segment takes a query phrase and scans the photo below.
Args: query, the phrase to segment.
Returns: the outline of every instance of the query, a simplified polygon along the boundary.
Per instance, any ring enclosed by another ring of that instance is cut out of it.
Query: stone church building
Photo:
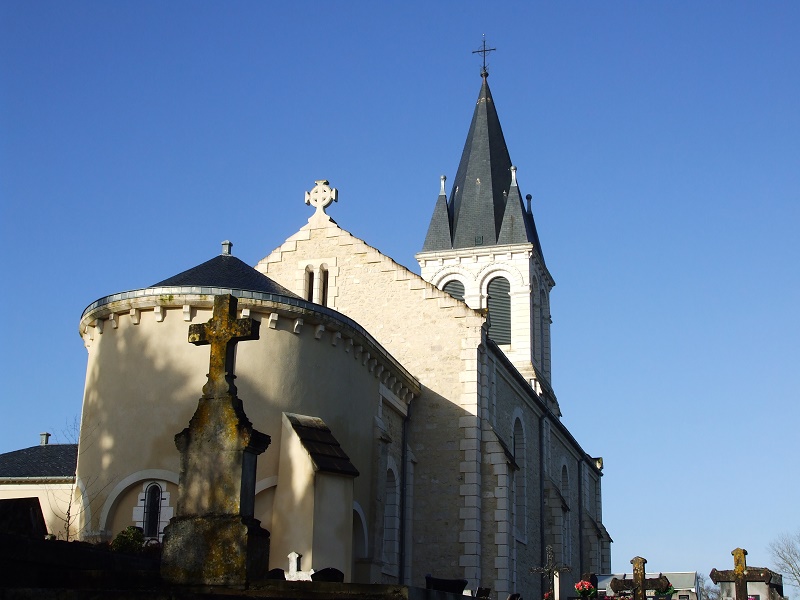
[[[314,210],[306,224],[252,268],[233,256],[228,242],[220,255],[151,287],[107,296],[88,306],[80,320],[80,333],[89,352],[77,470],[77,492],[86,507],[79,528],[83,538],[110,538],[129,525],[140,525],[148,537],[159,538],[175,510],[180,460],[173,438],[192,418],[208,368],[208,350],[187,343],[188,326],[210,320],[214,294],[230,293],[237,297],[240,314],[260,321],[260,338],[239,343],[236,352],[236,387],[253,427],[271,436],[271,444],[258,460],[254,515],[271,534],[270,567],[287,568],[288,553],[302,554],[302,570],[339,567],[348,581],[423,584],[425,575],[467,579],[469,588],[490,587],[496,599],[517,591],[527,598],[542,597],[544,578],[529,571],[544,564],[546,546],[553,546],[557,561],[572,568],[561,580],[564,594],[581,572],[610,572],[610,538],[602,523],[601,492],[602,460],[586,453],[560,420],[561,410],[550,383],[550,292],[555,283],[547,268],[528,199],[523,199],[485,74],[458,170],[447,197],[444,177],[419,260],[421,277],[346,231],[328,215],[336,192],[321,180],[305,197]]]

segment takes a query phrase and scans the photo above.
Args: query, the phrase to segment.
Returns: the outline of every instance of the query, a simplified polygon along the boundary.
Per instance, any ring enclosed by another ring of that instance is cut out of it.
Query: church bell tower
[[[534,387],[550,387],[550,291],[555,283],[546,267],[531,208],[531,195],[524,202],[517,178],[517,168],[512,164],[488,83],[488,72],[484,64],[481,87],[457,172],[447,199],[445,188],[445,176],[441,177],[441,187],[422,250],[416,256],[425,280],[466,303],[470,308],[487,310],[490,337]]]

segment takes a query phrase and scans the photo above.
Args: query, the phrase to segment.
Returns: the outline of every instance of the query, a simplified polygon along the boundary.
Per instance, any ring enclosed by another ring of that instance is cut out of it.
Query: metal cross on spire
[[[487,48],[484,34],[481,48],[472,52],[474,54],[483,54],[483,63],[481,72],[481,76],[485,78],[488,76],[488,72],[487,68],[486,57],[487,54],[492,51],[496,51],[496,48]]]

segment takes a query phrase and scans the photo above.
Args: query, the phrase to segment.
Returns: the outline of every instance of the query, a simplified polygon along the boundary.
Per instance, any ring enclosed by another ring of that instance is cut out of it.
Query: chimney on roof
[[[233,243],[228,240],[226,240],[222,242],[222,255],[231,255],[231,250]]]
[[[42,432],[44,433],[40,433],[40,445],[44,446],[48,445],[51,434],[47,432]]]

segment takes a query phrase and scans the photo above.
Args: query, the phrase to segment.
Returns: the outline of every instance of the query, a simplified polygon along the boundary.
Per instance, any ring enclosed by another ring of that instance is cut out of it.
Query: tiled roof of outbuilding
[[[77,444],[46,444],[0,454],[0,478],[74,477],[77,461]]]

